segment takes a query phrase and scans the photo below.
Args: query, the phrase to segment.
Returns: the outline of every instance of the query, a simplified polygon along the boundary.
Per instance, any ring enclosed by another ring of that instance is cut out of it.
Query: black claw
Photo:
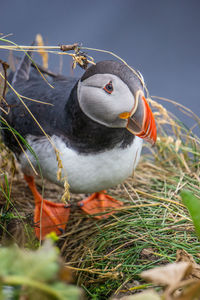
[[[64,234],[64,230],[62,228],[58,228],[61,233]]]

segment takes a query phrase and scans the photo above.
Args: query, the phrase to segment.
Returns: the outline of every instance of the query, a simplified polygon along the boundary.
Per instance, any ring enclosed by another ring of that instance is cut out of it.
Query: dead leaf
[[[178,262],[183,261],[192,263],[192,265],[196,264],[196,262],[194,260],[193,256],[183,249],[178,249],[176,255],[176,262]]]
[[[142,278],[155,284],[161,285],[164,286],[174,286],[176,285],[182,280],[191,272],[192,266],[189,262],[179,262],[177,263],[171,263],[164,266],[158,267],[145,271],[143,271],[140,275]]]
[[[194,259],[193,256],[183,249],[178,249],[176,255],[176,262],[188,262],[192,265],[192,269],[190,274],[189,274],[188,278],[196,278],[200,279],[200,265],[197,264]]]
[[[157,256],[155,254],[155,250],[153,248],[149,247],[150,248],[146,248],[142,249],[142,250],[140,254],[141,258],[144,259],[152,260],[153,261],[157,259]]]
[[[200,280],[197,281],[192,283],[189,287],[185,288],[183,292],[180,296],[175,298],[177,300],[189,300],[200,299]]]
[[[153,290],[147,290],[149,291],[145,291],[134,295],[125,296],[119,299],[122,300],[161,300],[161,297]],[[115,297],[113,300],[117,300]]]
[[[61,266],[59,273],[59,279],[66,282],[67,283],[73,283],[74,281],[74,275],[72,269],[71,269],[66,266]]]

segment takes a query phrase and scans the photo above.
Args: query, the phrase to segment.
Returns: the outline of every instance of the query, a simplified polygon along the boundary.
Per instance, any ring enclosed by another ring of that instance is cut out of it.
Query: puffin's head
[[[117,61],[101,61],[87,69],[78,84],[78,99],[80,107],[84,113],[86,115],[93,120],[110,128],[127,128],[131,133],[144,139],[152,144],[156,143],[156,124],[151,110],[145,98],[142,83],[138,76],[133,73],[125,64]]]

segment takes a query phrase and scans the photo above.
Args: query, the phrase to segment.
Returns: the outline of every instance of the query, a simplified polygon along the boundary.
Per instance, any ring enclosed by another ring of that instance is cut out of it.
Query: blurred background
[[[155,0],[104,0],[98,1],[86,0],[82,1],[62,0],[55,1],[51,0],[36,0],[32,1],[24,0],[1,0],[0,32],[4,34],[12,33],[9,39],[21,45],[29,45],[37,33],[41,33],[47,45],[69,44],[70,43],[79,42],[88,47],[103,49],[112,51],[124,59],[130,65],[142,73],[149,90],[150,94],[171,99],[187,106],[200,116],[200,101],[199,97],[200,79],[200,0],[169,0],[165,1]],[[169,103],[160,101],[166,107],[175,114],[189,127],[193,126],[194,122]],[[60,56],[52,54],[49,58],[49,68],[56,73],[60,71]],[[71,76],[71,62],[67,55],[63,57],[63,73]],[[94,52],[88,52],[95,60],[112,59],[111,55]],[[7,59],[8,53],[2,50],[0,54],[0,59]],[[83,71],[77,68],[74,73],[74,77],[81,75]],[[195,132],[199,135],[200,130],[196,127]]]

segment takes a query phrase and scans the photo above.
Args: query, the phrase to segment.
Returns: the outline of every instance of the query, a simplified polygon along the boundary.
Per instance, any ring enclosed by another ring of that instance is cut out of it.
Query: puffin
[[[59,158],[62,163],[62,177],[66,176],[71,193],[92,194],[77,204],[85,213],[95,216],[100,219],[107,217],[124,204],[107,194],[106,190],[121,183],[131,176],[139,161],[143,140],[154,145],[157,137],[155,120],[151,109],[145,97],[144,83],[140,73],[134,72],[121,61],[113,60],[100,61],[86,69],[81,78],[67,77],[62,75],[48,76],[49,86],[40,73],[31,66],[31,50],[23,56],[16,70],[10,77],[10,87],[6,95],[6,100],[9,111],[6,115],[2,109],[1,115],[4,125],[2,135],[4,143],[15,155],[20,164],[25,179],[33,195],[35,203],[34,218],[34,226],[36,237],[42,240],[48,234],[53,231],[58,235],[63,234],[70,215],[70,204],[52,202],[43,198],[37,189],[35,182],[35,174],[32,167],[36,170],[39,176],[59,185],[63,186],[63,181],[57,178],[58,163],[56,149],[59,153]],[[23,104],[18,95],[22,95]],[[39,101],[31,101],[32,98]]]

